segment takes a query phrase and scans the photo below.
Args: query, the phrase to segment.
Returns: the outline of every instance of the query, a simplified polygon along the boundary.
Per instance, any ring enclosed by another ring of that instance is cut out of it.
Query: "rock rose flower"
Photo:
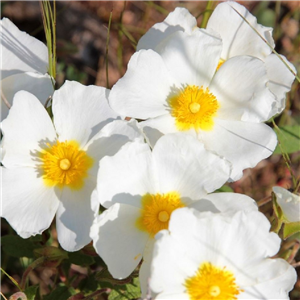
[[[289,299],[288,293],[293,287],[296,281],[296,273],[294,268],[282,259],[270,259],[279,251],[281,239],[274,233],[269,233],[270,223],[262,213],[255,211],[245,213],[241,211],[229,217],[227,216],[208,213],[200,213],[193,209],[184,208],[176,210],[172,215],[169,224],[169,230],[161,231],[156,242],[153,256],[150,286],[153,292],[158,294],[155,299],[213,300],[252,299]]]
[[[3,136],[2,184],[3,182],[1,216],[5,218],[21,237],[26,238],[41,233],[49,227],[55,215],[58,240],[62,247],[69,251],[76,251],[90,242],[89,232],[95,216],[100,208],[96,193],[96,179],[99,162],[105,155],[114,155],[123,145],[129,141],[142,139],[134,121],[128,122],[117,120],[118,116],[109,108],[106,96],[110,91],[104,88],[93,86],[84,86],[75,82],[67,82],[53,94],[53,124],[46,110],[35,96],[25,91],[21,91],[16,94],[8,116],[2,123]]]
[[[200,211],[225,212],[229,214],[241,210],[258,210],[252,199],[246,196],[229,193],[208,194],[218,188],[228,180],[230,169],[228,163],[223,159],[207,151],[199,141],[190,136],[178,134],[172,134],[163,137],[157,142],[152,152],[148,145],[139,143],[127,143],[115,156],[103,158],[100,163],[98,178],[97,190],[100,203],[108,209],[99,216],[92,228],[91,233],[96,251],[106,263],[112,276],[119,279],[130,276],[143,257],[143,263],[140,270],[140,281],[143,294],[146,292],[153,245],[155,236],[161,229],[167,229],[170,217],[174,210],[183,207],[194,207]]]
[[[221,58],[223,46],[222,40],[211,32],[203,29],[197,29],[191,33],[184,31],[176,31],[159,43],[154,51],[142,49],[134,54],[129,61],[127,73],[113,86],[109,99],[111,107],[120,114],[139,119],[146,120],[140,124],[152,147],[159,137],[165,134],[183,132],[196,138],[204,144],[205,148],[214,152],[230,161],[232,165],[231,180],[238,180],[242,175],[242,171],[246,168],[253,167],[261,160],[271,155],[277,143],[276,135],[270,127],[262,123],[270,113],[276,101],[273,95],[267,86],[268,78],[264,62],[257,58],[249,56],[238,56],[227,59],[217,71],[218,65]]]

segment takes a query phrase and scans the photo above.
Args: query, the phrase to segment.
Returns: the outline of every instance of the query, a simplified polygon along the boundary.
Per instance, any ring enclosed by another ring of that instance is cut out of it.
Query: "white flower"
[[[157,142],[152,152],[147,144],[129,143],[122,148],[115,156],[103,158],[100,163],[97,188],[100,203],[108,209],[101,214],[93,226],[91,232],[95,249],[105,262],[112,276],[120,279],[129,276],[143,258],[143,262],[140,272],[141,291],[146,292],[147,280],[149,276],[149,266],[151,259],[154,237],[160,229],[168,229],[168,221],[173,211],[181,207],[193,207],[201,211],[225,212],[229,214],[239,210],[258,210],[251,198],[241,195],[229,193],[208,194],[222,185],[228,179],[230,170],[227,161],[205,150],[202,144],[191,136],[179,134],[171,134],[163,137]]]
[[[273,29],[268,27],[263,26],[257,23],[257,19],[243,6],[233,1],[227,1],[217,5],[210,18],[207,25],[207,29],[218,33],[221,37],[223,45],[218,67],[219,67],[227,60],[233,57],[241,55],[247,55],[259,58],[265,62],[268,80],[267,85],[271,91],[276,96],[276,100],[272,106],[272,110],[265,115],[263,119],[267,120],[277,113],[281,113],[285,106],[285,94],[290,91],[293,82],[295,77],[276,54],[272,54],[272,50],[253,29],[254,28],[274,49],[275,45],[272,36]],[[156,50],[161,42],[173,33],[177,31],[183,31],[191,35],[198,30],[196,19],[191,15],[187,9],[178,7],[171,13],[167,17],[163,22],[155,24],[140,40],[137,46],[137,50],[146,49],[151,49]],[[296,73],[295,67],[287,61],[285,57],[281,55],[282,59],[287,63],[292,70]],[[238,11],[251,25],[247,24],[241,16],[235,11]]]
[[[293,287],[296,281],[296,271],[284,259],[269,259],[276,254],[280,247],[280,238],[274,233],[269,232],[270,224],[263,214],[254,210],[247,213],[240,211],[230,217],[208,213],[200,213],[193,209],[183,208],[172,213],[169,225],[169,231],[165,230],[160,233],[154,248],[150,286],[154,293],[158,293],[156,299],[217,300],[248,299],[289,299],[288,293]]]
[[[90,86],[84,86],[75,82],[66,82],[61,88],[54,93],[52,107],[54,118],[53,123],[44,107],[35,96],[22,90],[16,94],[8,116],[3,122],[3,146],[4,152],[2,172],[2,214],[21,237],[26,238],[40,233],[49,227],[56,213],[56,225],[59,242],[63,248],[69,251],[78,250],[90,242],[89,231],[94,219],[94,215],[98,213],[99,205],[95,189],[99,160],[106,155],[114,155],[127,141],[143,139],[134,122],[129,123],[121,120],[116,120],[118,116],[109,108],[106,97],[109,91],[102,87]]]
[[[21,90],[27,91],[33,94],[45,105],[47,98],[53,94],[54,90],[51,78],[47,73],[48,69],[48,48],[40,41],[24,32],[20,31],[9,19],[3,18],[0,22],[0,32],[2,56],[1,63],[1,120],[7,117],[8,107],[5,103],[6,100],[10,106],[11,104],[15,93]]]
[[[237,181],[242,175],[242,170],[249,167],[254,167],[258,162],[272,154],[277,142],[276,135],[270,127],[262,123],[270,112],[275,102],[274,96],[266,86],[268,80],[264,63],[259,59],[248,56],[239,56],[228,59],[216,73],[222,50],[222,42],[208,31],[197,29],[191,35],[182,31],[177,31],[161,42],[155,51],[151,50],[140,50],[133,55],[129,62],[128,69],[124,76],[113,86],[109,99],[111,107],[120,114],[140,119],[148,119],[140,124],[149,141],[152,146],[161,135],[181,131],[196,137],[204,144],[206,148],[229,160],[234,167],[230,178]]]
[[[275,194],[277,203],[280,207],[283,213],[284,218],[289,222],[300,222],[300,196],[292,193],[282,187],[276,186],[272,189]]]

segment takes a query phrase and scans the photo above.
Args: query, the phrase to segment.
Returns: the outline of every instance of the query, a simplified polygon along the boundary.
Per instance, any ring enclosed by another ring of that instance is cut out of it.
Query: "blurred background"
[[[60,87],[66,80],[75,80],[87,85],[111,86],[125,73],[128,61],[134,52],[138,40],[153,24],[163,21],[169,12],[173,11],[177,6],[186,7],[197,19],[200,26],[207,3],[203,1],[57,1],[57,66],[56,89]],[[273,35],[276,45],[276,50],[294,64],[299,74],[300,62],[300,1],[236,1],[243,5],[256,16],[260,24],[274,28]],[[261,162],[253,169],[245,170],[244,175],[238,182],[228,184],[228,190],[249,195],[261,204],[267,202],[259,207],[267,216],[272,214],[272,204],[268,201],[273,186],[277,185],[287,188],[292,188],[291,171],[299,179],[300,173],[300,152],[290,153],[291,165],[291,170],[288,168],[278,148],[270,158]],[[45,42],[45,36],[43,26],[40,3],[36,1],[1,1],[2,17],[7,17],[20,29]],[[285,111],[275,119],[277,125],[300,126],[300,85],[294,82],[291,92],[287,96],[287,105]],[[30,273],[29,279],[32,285],[39,285],[39,291],[40,297],[51,292],[54,286],[59,284],[59,270],[50,266],[50,268],[36,269]],[[3,251],[1,263],[4,270],[18,281],[29,263],[28,259],[17,258],[8,255],[7,251]],[[77,276],[73,283],[75,289],[81,280],[89,276],[86,266],[73,263],[69,269]],[[8,295],[17,290],[8,277],[1,273],[1,289],[3,294]],[[291,300],[300,299],[300,279],[291,294]],[[2,235],[14,234],[9,225],[2,219]],[[108,24],[111,16],[111,23],[108,47],[108,56],[106,57],[106,50],[108,31]],[[58,246],[55,237],[55,230],[50,228],[52,244]],[[108,63],[108,78],[106,72],[106,59]],[[216,1],[212,3],[214,7],[220,2]],[[101,296],[93,299],[107,299]],[[64,296],[57,299],[65,300]],[[300,260],[299,253],[296,261]]]

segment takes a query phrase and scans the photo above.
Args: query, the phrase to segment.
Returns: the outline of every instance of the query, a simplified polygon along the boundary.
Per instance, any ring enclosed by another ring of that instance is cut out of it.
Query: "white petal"
[[[187,33],[179,31],[173,34],[167,39],[160,43],[156,50],[161,56],[165,65],[174,79],[182,85],[194,85],[207,87],[215,73],[215,71],[219,61],[222,48],[222,43],[220,39],[212,35],[207,30],[199,29],[194,31],[192,35],[188,35]],[[177,88],[181,88],[181,86],[176,86]]]
[[[127,277],[132,273],[142,258],[145,246],[149,237],[147,233],[140,230],[136,227],[135,223],[140,214],[139,209],[129,205],[119,204],[115,204],[99,216],[97,221],[93,226],[91,233],[94,247],[106,264],[113,277],[120,279]]]
[[[149,239],[145,247],[143,255],[143,262],[140,268],[139,273],[139,280],[140,284],[141,292],[142,293],[141,298],[146,298],[147,295],[150,288],[149,284],[150,282],[150,274],[153,252],[154,245],[155,241],[155,239]],[[154,298],[153,296],[155,295],[152,295],[153,299]]]
[[[272,28],[265,27],[257,23],[257,19],[243,6],[233,1],[229,1],[220,4],[216,7],[208,22],[207,27],[208,29],[212,29],[220,34],[223,42],[222,58],[225,60],[231,57],[242,55],[249,55],[263,59],[272,52],[269,47],[253,29],[244,20],[235,10],[237,10],[271,45],[274,49],[275,45],[272,36]]]
[[[5,152],[4,157],[2,162],[5,167],[9,168],[17,166],[36,166],[38,163],[39,153],[46,142],[53,142],[56,138],[56,134],[51,120],[46,110],[37,98],[33,95],[24,91],[20,91],[15,95],[12,108],[10,110],[8,117],[2,122],[3,140],[3,151]]]
[[[292,193],[282,187],[276,186],[272,188],[274,193],[275,193],[277,202],[280,207],[281,208],[285,218],[291,222],[300,222],[300,196]]]
[[[52,108],[54,116],[54,123],[60,139],[61,141],[70,140],[76,140],[82,147],[100,131],[104,126],[118,117],[116,113],[109,107],[107,98],[110,91],[102,87],[94,86],[86,86],[74,81],[66,81],[62,87],[53,94],[53,103]]]
[[[225,160],[205,149],[203,144],[197,139],[183,133],[169,134],[159,139],[153,150],[153,154],[156,170],[156,177],[159,184],[159,192],[164,193],[172,191],[178,191],[182,197],[187,197],[194,200],[199,200],[204,195],[215,190],[221,186],[229,179],[230,169],[229,163]]]
[[[265,65],[261,60],[252,57],[244,56],[232,58],[225,62],[217,72],[210,86],[210,90],[216,97],[220,105],[218,112],[218,117],[222,119],[233,120],[241,120],[249,122],[262,122],[268,120],[272,107],[275,103],[275,98],[266,85],[268,81]]]
[[[154,117],[166,114],[167,110],[167,98],[171,91],[172,82],[169,74],[160,55],[151,50],[140,50],[132,56],[129,62],[127,71],[123,77],[114,85],[109,96],[109,102],[112,108],[117,112],[122,115],[140,119],[146,119],[150,117]]]
[[[98,174],[97,187],[99,197],[99,201],[103,206],[107,207],[116,202],[125,202],[140,207],[140,198],[147,193],[151,193],[155,192],[152,181],[151,159],[151,152],[148,145],[136,142],[134,143],[129,143],[122,148],[117,154],[112,157],[105,157],[101,160]]]
[[[42,75],[43,74],[33,73],[28,72],[26,73],[21,73],[9,76],[4,79],[2,79],[1,84],[2,88],[2,92],[9,104],[12,105],[12,101],[15,94],[19,91],[23,90],[31,93],[37,97],[41,102],[44,105],[49,96],[52,96],[54,89],[52,83],[51,78],[48,74]],[[1,101],[1,120],[7,117],[8,111],[7,105],[4,104],[4,101]]]
[[[56,188],[56,192],[61,194],[60,198],[61,202],[59,206],[56,218],[56,223],[59,244],[67,251],[76,251],[82,248],[92,240],[89,235],[91,226],[92,226],[95,215],[99,210],[99,204],[96,197],[92,196],[96,186],[95,182],[90,179],[85,181],[84,187],[80,190],[70,190],[69,188],[65,188],[62,190]]]
[[[31,36],[25,32],[20,31],[9,19],[3,18],[0,22],[0,33],[2,49],[2,60],[1,73],[2,79],[10,75],[22,72],[38,72],[43,74],[48,71],[48,50],[45,44],[35,38]]]
[[[204,132],[204,131],[200,133],[202,141],[207,149],[213,151],[230,161],[232,164],[233,169],[230,178],[235,181],[239,179],[242,175],[242,170],[255,166],[259,162],[272,154],[277,144],[277,137],[273,130],[268,126],[264,124],[250,123],[235,121],[231,121],[215,120],[215,126],[212,131]]]
[[[181,266],[182,258],[185,262],[185,256],[181,257],[176,253],[177,249],[174,246],[173,240],[167,230],[159,232],[159,237],[155,244],[154,248],[152,264],[151,271],[151,275],[150,286],[153,292],[158,293],[169,293],[175,295],[184,293],[185,289],[183,285],[184,280],[188,275],[184,269]],[[158,299],[166,299],[164,298],[160,298],[160,295],[158,295]],[[172,215],[175,213],[173,211]]]
[[[284,260],[282,259],[269,259],[258,265],[252,266],[252,268],[244,270],[246,272],[252,273],[257,283],[251,286],[243,287],[244,292],[239,295],[239,299],[290,299],[288,292],[292,290],[297,280],[297,275],[295,269]]]
[[[142,129],[146,137],[147,141],[151,146],[153,148],[158,139],[164,135],[165,134],[178,132],[178,130],[176,127],[175,123],[175,119],[168,113],[161,116],[144,121],[139,123],[139,127]],[[194,130],[193,131],[195,136],[197,135],[196,134]]]
[[[290,91],[293,82],[295,77],[287,67],[276,54],[271,54],[266,58],[265,62],[266,64],[267,74],[269,81],[267,85],[271,91],[276,97],[276,103],[271,112],[269,117],[275,116],[274,115],[282,112],[285,107],[285,103],[286,93]],[[286,62],[292,70],[296,73],[295,67],[290,63],[287,60],[284,56],[280,55],[282,59]]]
[[[203,198],[207,200],[208,200],[214,204],[214,206],[224,214],[229,215],[235,214],[238,211],[243,211],[248,212],[253,211],[257,211],[258,209],[256,202],[251,198],[245,195],[236,193],[212,193],[214,194],[207,195]]]
[[[98,172],[99,166],[99,161],[105,156],[112,156],[116,154],[120,149],[124,145],[128,142],[134,141],[139,142],[144,142],[144,138],[137,126],[137,121],[133,119],[129,121],[116,120],[108,124],[97,134],[89,141],[85,148],[88,155],[93,158],[94,162],[93,167],[89,171],[90,174],[96,177]]]
[[[27,238],[33,235],[40,234],[50,226],[58,207],[59,203],[58,199],[53,189],[45,186],[43,181],[34,168],[16,168],[11,170],[1,167],[2,177],[2,211],[1,216],[5,218],[21,237]]]
[[[143,49],[152,49],[154,50],[157,45],[163,40],[169,36],[173,33],[177,31],[185,31],[190,35],[197,25],[197,22],[194,16],[191,15],[187,9],[180,7],[176,7],[174,11],[170,13],[164,21],[160,23],[157,23],[150,28],[144,36],[142,36],[137,45],[137,51]]]

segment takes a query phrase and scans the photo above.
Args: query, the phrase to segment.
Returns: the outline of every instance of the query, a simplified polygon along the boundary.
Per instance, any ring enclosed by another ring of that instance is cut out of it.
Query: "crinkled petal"
[[[155,165],[156,177],[158,180],[160,193],[166,193],[172,191],[176,191],[180,193],[181,197],[186,197],[194,200],[198,200],[209,192],[213,191],[220,187],[229,179],[230,169],[229,163],[225,160],[205,149],[203,144],[197,138],[181,133],[175,134],[168,134],[159,139],[152,152]]]
[[[150,288],[149,284],[150,282],[150,274],[152,259],[153,251],[155,240],[155,239],[150,238],[152,239],[149,239],[145,247],[143,255],[143,262],[140,268],[139,273],[139,280],[140,284],[141,292],[142,293],[141,298],[147,298],[145,297],[149,294]]]
[[[163,136],[165,134],[178,132],[178,128],[177,130],[175,123],[175,119],[168,113],[167,114],[141,122],[140,121],[139,126],[143,131],[149,144],[153,148],[159,138]],[[195,130],[191,130],[188,132],[192,135],[196,136]]]
[[[296,77],[292,73],[278,56],[274,54],[272,54],[267,57],[265,61],[267,72],[267,74],[269,81],[267,84],[270,90],[276,97],[276,102],[268,118],[270,118],[276,114],[281,113],[285,107],[285,103],[286,93],[290,91],[293,82]],[[296,74],[296,70],[294,66],[290,63],[287,60],[284,56],[280,55],[280,56],[285,62]]]
[[[13,98],[15,94],[19,91],[23,90],[31,93],[37,97],[41,102],[44,105],[49,97],[53,95],[54,89],[52,84],[51,77],[47,74],[43,75],[41,74],[30,72],[21,73],[9,76],[5,78],[1,81],[2,92],[5,98],[10,105],[12,105]],[[4,120],[7,116],[9,110],[7,106],[2,99],[1,104],[1,120]]]
[[[171,91],[172,80],[168,71],[160,55],[151,50],[140,50],[132,56],[129,62],[127,71],[123,77],[114,85],[109,96],[109,102],[112,108],[121,115],[141,119],[145,119],[159,116],[165,114],[167,111],[167,99]]]
[[[134,270],[143,257],[143,253],[149,236],[146,232],[139,230],[136,225],[136,221],[140,215],[140,210],[130,205],[120,204],[117,203],[102,213],[94,224],[91,231],[91,236],[93,240],[93,244],[96,251],[104,261],[108,267],[108,269],[114,278],[122,279],[130,275]]]
[[[160,43],[156,50],[161,56],[165,65],[174,79],[181,85],[179,86],[175,86],[175,88],[180,88],[187,85],[192,85],[208,87],[215,72],[219,61],[222,48],[222,41],[218,37],[214,36],[209,32],[203,29],[196,29],[191,36],[185,32],[179,31],[173,34],[167,39]]]
[[[2,78],[18,73],[23,72],[38,72],[44,74],[48,71],[48,50],[45,44],[25,32],[21,31],[7,18],[3,18],[0,22],[0,31],[2,54],[2,58],[1,74]]]
[[[235,214],[238,211],[243,211],[248,212],[253,211],[257,211],[258,209],[256,202],[251,198],[245,195],[236,193],[213,193],[205,196],[203,199],[210,201],[222,214],[231,215]],[[201,202],[202,200],[198,201]]]
[[[139,207],[141,206],[140,201],[141,197],[147,193],[151,193],[155,192],[154,184],[152,181],[152,167],[151,165],[152,161],[151,152],[149,146],[145,144],[135,142],[126,144],[117,154],[111,157],[105,157],[101,160],[98,175],[97,186],[99,201],[103,206],[108,207],[117,202],[126,203]]]
[[[172,242],[174,241],[170,235],[169,231],[165,230],[159,232],[156,237],[158,239],[155,244],[153,253],[153,257],[151,269],[150,286],[152,291],[156,293],[169,293],[173,295],[184,294],[185,288],[183,285],[184,280],[188,275],[185,270],[181,267],[181,263],[186,261],[186,256],[181,257],[177,255],[177,248],[174,248],[175,244]],[[160,298],[160,295],[158,295],[158,299],[166,299],[164,298]],[[179,243],[184,241],[182,239]],[[171,218],[173,217],[174,211]],[[176,252],[173,250],[176,249]],[[185,226],[184,224],[181,225]]]
[[[59,201],[53,189],[46,187],[42,179],[34,168],[24,167],[12,169],[8,169],[1,167],[2,177],[2,209],[1,216],[5,218],[21,237],[26,238],[41,233],[50,226],[59,205]]]
[[[295,269],[283,259],[268,259],[257,265],[251,266],[251,268],[243,270],[246,273],[251,273],[255,279],[257,283],[249,286],[243,287],[244,292],[239,295],[239,299],[286,299],[286,300],[290,299],[288,294],[293,288],[297,280],[297,275]]]
[[[277,144],[277,137],[273,130],[268,125],[257,123],[251,123],[235,121],[216,120],[214,129],[211,131],[203,132],[199,133],[200,138],[203,142],[206,148],[229,160],[232,164],[232,172],[230,177],[233,181],[237,180],[242,176],[242,172],[244,169],[254,167],[259,162],[272,154]]]
[[[61,141],[70,140],[76,140],[83,148],[87,142],[95,136],[105,125],[114,120],[119,116],[109,107],[107,98],[110,91],[102,87],[94,86],[86,86],[74,81],[66,81],[62,87],[53,94],[53,103],[52,107],[55,127]]]
[[[233,1],[229,1],[220,4],[216,7],[208,22],[207,27],[208,29],[212,29],[220,34],[223,42],[222,59],[226,60],[228,58],[240,55],[248,55],[263,59],[271,53],[271,49],[255,31],[244,20],[235,10],[237,10],[262,36],[266,40],[270,43],[273,49],[275,45],[272,36],[272,28],[267,27],[257,24],[257,19],[243,6]]]
[[[66,187],[62,189],[56,189],[56,193],[58,194],[61,201],[58,210],[56,218],[56,224],[59,244],[67,251],[76,251],[82,248],[90,242],[91,240],[89,233],[95,217],[99,210],[99,204],[96,196],[93,195],[96,184],[95,179],[92,178],[85,180],[85,186],[80,190],[72,190]]]
[[[275,98],[274,96],[267,87],[268,79],[264,63],[260,60],[253,57],[245,56],[231,58],[224,63],[217,72],[209,88],[211,92],[215,95],[219,103],[220,107],[217,113],[219,118],[230,120],[240,120],[248,122],[262,122],[268,120],[272,109],[272,106],[275,105]]]
[[[46,110],[37,98],[33,95],[25,91],[20,91],[15,95],[12,107],[7,118],[2,123],[2,131],[4,136],[2,146],[3,146],[4,156],[2,163],[6,168],[10,168],[18,166],[29,166],[33,167],[39,164],[39,158],[41,149],[46,146],[46,142],[53,142],[56,138],[56,134],[51,120]]]
[[[137,51],[143,49],[151,49],[155,50],[156,47],[159,43],[172,34],[177,31],[184,31],[191,35],[193,29],[195,29],[197,25],[197,22],[194,16],[192,16],[186,8],[176,7],[174,11],[170,13],[164,21],[160,23],[157,23],[148,30],[144,36],[142,36],[137,45]]]

